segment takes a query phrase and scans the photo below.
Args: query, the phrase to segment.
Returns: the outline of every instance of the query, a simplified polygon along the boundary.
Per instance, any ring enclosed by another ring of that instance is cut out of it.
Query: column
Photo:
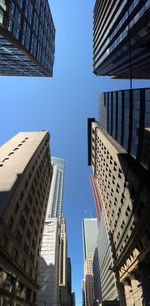
[[[124,285],[125,293],[126,306],[134,306],[133,301],[132,293],[132,289],[130,285],[129,285],[127,281]]]
[[[131,278],[131,279],[132,295],[134,304],[132,305],[138,306],[142,306],[142,289],[140,284],[139,281],[134,278]]]

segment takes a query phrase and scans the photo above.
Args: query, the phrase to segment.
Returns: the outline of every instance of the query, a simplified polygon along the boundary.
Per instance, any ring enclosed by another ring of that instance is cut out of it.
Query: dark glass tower
[[[94,73],[97,75],[108,75],[117,78],[129,78],[131,65],[132,65],[132,78],[150,78],[150,51],[149,47],[150,37],[150,0],[96,0],[94,11],[94,34],[93,59]]]
[[[125,150],[129,153],[136,159],[148,170],[150,170],[150,89],[135,89],[131,90],[126,90],[110,92],[106,92],[100,95],[99,116],[99,121],[101,125],[117,142],[123,146]]]
[[[52,76],[53,70],[55,46],[55,30],[48,0],[9,0],[11,1],[2,0],[0,3],[0,75],[30,76]]]

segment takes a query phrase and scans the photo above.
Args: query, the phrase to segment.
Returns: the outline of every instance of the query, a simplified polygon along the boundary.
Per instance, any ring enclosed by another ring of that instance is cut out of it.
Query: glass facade
[[[107,93],[103,93],[101,96],[99,109],[100,107],[99,123],[119,144],[123,146],[125,150],[129,153],[143,165],[146,169],[150,169],[150,104],[150,89],[134,89],[132,90],[126,90]]]
[[[82,227],[83,238],[84,252],[84,259],[87,259],[89,257],[93,257],[95,252],[97,236],[98,232],[98,228],[97,219],[93,218],[87,218],[83,220]]]
[[[52,76],[54,60],[55,44],[55,30],[48,2],[48,0],[34,0],[36,1],[28,0],[11,0],[6,4],[4,0],[0,3],[0,53],[1,57],[0,64],[0,75],[16,75]]]
[[[64,160],[59,158],[53,157],[51,159],[51,163],[53,168],[53,172],[52,179],[51,187],[49,195],[47,211],[46,218],[57,218],[60,224],[62,212],[63,198],[64,179]]]
[[[149,32],[150,6],[150,0],[135,0],[131,1],[125,0],[111,1],[107,2],[107,1],[96,0],[94,11],[94,30],[93,37],[94,35],[93,54],[94,73],[97,75],[108,75],[119,78],[130,78],[129,50],[132,49],[130,54],[132,63],[132,76],[135,78],[150,78],[150,63],[149,58],[150,54],[149,47]]]

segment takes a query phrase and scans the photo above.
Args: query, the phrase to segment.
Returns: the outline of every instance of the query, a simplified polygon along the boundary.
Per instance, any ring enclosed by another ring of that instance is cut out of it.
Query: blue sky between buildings
[[[71,258],[72,268],[73,289],[76,293],[76,301],[77,305],[82,305],[81,281],[83,274],[83,258],[82,235],[82,229],[81,225],[83,218],[95,216],[95,210],[88,176],[92,171],[87,165],[87,117],[98,117],[98,96],[100,92],[116,89],[125,89],[129,88],[129,80],[112,80],[107,77],[96,77],[92,72],[92,32],[93,22],[92,17],[95,0],[50,0],[50,4],[56,30],[56,47],[54,71],[53,78],[5,77],[0,77],[1,91],[1,97],[0,144],[7,140],[19,131],[49,130],[51,135],[51,155],[63,158],[65,162],[64,201],[64,212],[67,223],[68,247],[68,253]],[[150,87],[150,81],[133,81],[134,87]]]

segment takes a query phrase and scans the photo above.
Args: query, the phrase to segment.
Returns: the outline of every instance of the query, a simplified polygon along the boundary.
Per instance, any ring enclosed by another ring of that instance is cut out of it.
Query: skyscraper
[[[64,176],[64,160],[59,158],[53,157],[51,159],[53,170],[52,182],[49,196],[47,214],[47,218],[52,217],[53,217],[57,218],[59,223],[60,223],[62,211],[63,195]]]
[[[21,0],[17,1],[13,0],[8,1],[2,0],[0,4],[0,75],[31,76],[52,76],[53,72],[55,45],[55,29],[49,5],[48,0],[37,0],[33,1],[29,0]]]
[[[124,90],[120,91],[108,92],[103,93],[100,95],[99,112],[99,121],[101,125],[117,142],[123,146],[126,151],[130,154],[148,170],[150,170],[150,149],[149,151],[150,138],[150,89],[144,88],[142,89]]]
[[[94,10],[94,30],[93,39],[94,43],[93,48],[93,59],[94,73],[97,75],[108,75],[117,78],[130,78],[132,74],[132,78],[150,78],[150,52],[149,48],[150,32],[149,19],[150,21],[150,4],[149,0],[138,0],[140,1],[133,0],[129,1],[129,0],[108,1],[104,0],[96,0]]]
[[[37,278],[38,262],[44,222],[46,213],[49,191],[51,182],[52,170],[50,159],[49,140],[49,133],[46,131],[39,131],[37,132],[20,132],[0,147],[0,236],[0,304],[7,304],[16,303],[21,306],[23,302],[25,305],[34,304],[38,289]]]
[[[89,159],[89,164],[92,165],[94,177],[97,181],[103,202],[103,206],[105,210],[106,222],[108,229],[109,238],[111,245],[114,263],[110,269],[115,272],[120,295],[119,294],[121,305],[130,305],[133,300],[136,306],[141,305],[143,299],[146,306],[148,306],[150,298],[149,291],[149,280],[148,276],[150,272],[149,257],[150,255],[148,247],[150,242],[150,235],[148,226],[149,222],[149,201],[150,197],[149,186],[149,177],[146,170],[130,155],[95,121],[92,118],[89,122]],[[142,293],[137,299],[137,293],[143,292],[143,298]]]
[[[95,201],[97,213],[98,222],[98,226],[97,249],[97,257],[95,252],[94,276],[94,280],[95,280],[94,284],[96,292],[95,296],[100,302],[103,301],[114,301],[119,298],[118,297],[117,286],[117,282],[114,274],[110,267],[113,266],[113,256],[111,244],[109,238],[109,232],[106,219],[105,210],[101,193],[98,182],[95,175],[93,173],[90,177],[91,185]]]
[[[96,245],[97,235],[98,231],[97,233],[98,228],[97,223],[97,219],[95,218],[85,218],[83,221],[82,225],[83,243],[84,259],[88,258],[89,257],[93,257],[94,255]]]
[[[94,287],[93,270],[93,257],[87,257],[84,264],[84,285],[85,301],[85,305],[88,306],[93,306],[95,299],[94,291]]]
[[[95,300],[94,291],[94,287],[93,268],[93,260],[96,247],[96,243],[98,231],[97,220],[96,218],[87,218],[83,220],[82,226],[83,242],[84,262],[84,279],[82,283],[83,285],[83,302],[85,306],[93,306]]]
[[[59,257],[59,299],[60,305],[65,306],[67,306],[71,304],[71,264],[70,259],[67,258],[67,243],[66,226],[66,222],[64,217],[62,214],[61,218],[60,229],[60,238]]]
[[[56,218],[50,218],[45,220],[44,226],[44,230],[42,239],[42,243],[39,261],[39,265],[38,282],[40,288],[38,292],[36,303],[37,305],[41,306],[42,301],[44,301],[46,306],[47,305],[58,305],[59,303],[59,263],[59,234],[58,223]]]

